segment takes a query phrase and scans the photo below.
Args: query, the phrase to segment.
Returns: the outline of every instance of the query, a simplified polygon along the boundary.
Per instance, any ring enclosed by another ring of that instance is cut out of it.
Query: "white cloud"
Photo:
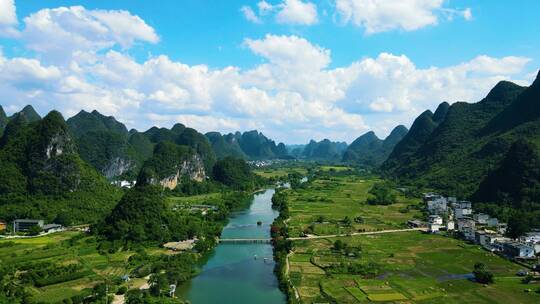
[[[12,25],[17,24],[16,9],[15,5],[14,0],[0,0],[0,25]]]
[[[132,15],[126,11],[120,11],[88,10],[80,6],[64,7],[52,9],[43,9],[24,18],[24,28],[21,33],[21,38],[25,43],[27,48],[43,55],[45,59],[55,62],[69,60],[76,51],[89,52],[94,52],[118,45],[124,48],[129,48],[137,41],[156,43],[159,39],[153,28],[149,26],[137,16]]]
[[[300,66],[305,69],[321,69],[326,67],[330,62],[330,51],[312,44],[305,39],[295,36],[278,36],[269,34],[262,40],[245,39],[245,43],[254,53],[262,56],[267,59],[272,63],[285,69],[291,67],[295,67]]]
[[[251,7],[247,6],[242,6],[240,10],[243,14],[246,19],[254,23],[261,23],[261,20],[253,10]]]
[[[465,20],[472,20],[472,13],[470,8],[460,11],[456,9],[450,9],[443,7],[445,0],[402,0],[398,1],[376,0],[336,0],[336,11],[343,23],[350,23],[365,28],[366,34],[371,34],[399,29],[399,30],[412,31],[431,25],[436,25],[439,21],[439,15],[446,15],[450,19],[456,14],[462,15]]]
[[[270,4],[267,2],[263,0],[263,1],[258,2],[257,5],[259,12],[259,14],[264,16],[265,15],[272,11],[274,7]]]
[[[257,3],[258,13],[257,13],[249,6],[244,6],[240,9],[246,19],[254,23],[262,23],[265,16],[275,13],[275,19],[277,23],[285,24],[304,25],[312,25],[318,22],[317,6],[313,2],[298,0],[284,0],[283,2],[273,5],[263,0]]]
[[[0,0],[0,36],[12,37],[18,34],[17,30],[14,28],[18,23],[16,13],[16,9],[15,5],[14,0]]]
[[[464,19],[468,21],[472,20],[472,10],[469,8],[465,8],[467,9],[463,10],[462,14]]]
[[[307,25],[311,25],[316,23],[318,18],[317,15],[317,9],[316,5],[310,2],[304,2],[300,0],[285,0],[281,6],[280,10],[276,16],[276,21],[279,23],[294,24]]]

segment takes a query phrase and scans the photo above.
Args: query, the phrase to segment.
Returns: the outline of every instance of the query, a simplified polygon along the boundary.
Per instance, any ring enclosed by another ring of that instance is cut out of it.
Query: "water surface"
[[[194,304],[221,303],[250,304],[254,303],[269,304],[286,302],[285,297],[278,287],[277,279],[273,273],[274,263],[272,256],[272,246],[268,244],[228,244],[224,243],[217,246],[202,269],[201,274],[179,288],[179,295]],[[221,237],[225,239],[258,238],[270,238],[270,225],[279,214],[271,208],[271,199],[275,191],[270,189],[263,192],[255,194],[249,209],[239,212],[233,213],[228,224],[224,229]],[[261,221],[262,225],[258,226],[256,221]]]

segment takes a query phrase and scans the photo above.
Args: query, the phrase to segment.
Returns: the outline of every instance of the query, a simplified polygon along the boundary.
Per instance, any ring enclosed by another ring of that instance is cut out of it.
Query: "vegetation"
[[[343,162],[359,165],[366,167],[377,167],[385,161],[396,145],[408,132],[407,128],[402,125],[395,127],[392,131],[384,140],[379,139],[372,131],[365,134],[359,137],[348,146],[343,155]]]
[[[487,267],[482,263],[476,263],[474,266],[473,274],[476,281],[483,284],[489,284],[494,283],[493,274],[485,268]]]
[[[370,231],[405,228],[408,220],[417,217],[421,217],[419,204],[420,200],[416,198],[409,198],[397,193],[389,184],[375,178],[363,175],[358,175],[347,170],[338,170],[325,167],[309,177],[309,182],[287,193],[287,198],[289,209],[290,219],[288,223],[290,236],[302,236],[306,231],[310,234],[321,235]],[[373,188],[378,193],[378,188],[382,188],[381,194],[384,205],[373,205],[366,203],[370,198],[374,199],[373,195],[369,193]]]
[[[29,123],[26,114],[18,114],[10,119],[0,144],[0,163],[4,173],[0,177],[0,210],[5,220],[11,220],[22,217],[27,218],[41,218],[50,221],[62,214],[68,223],[86,223],[96,221],[108,213],[115,205],[121,194],[119,190],[108,184],[106,180],[79,157],[76,146],[60,113],[53,111],[41,120]]]
[[[218,161],[217,161],[213,168],[213,179],[233,189],[238,190],[247,190],[254,189],[256,185],[256,176],[252,173],[251,169],[247,163],[242,159],[236,159],[231,157],[227,157],[223,159]]]
[[[236,134],[229,134],[223,135],[218,132],[211,132],[204,134],[210,142],[215,153],[218,159],[222,159],[226,157],[242,158],[243,159],[247,158],[247,156],[242,150],[236,138]]]
[[[287,151],[285,145],[281,143],[277,145],[274,141],[269,139],[261,133],[254,130],[252,131],[245,132],[241,134],[239,133],[235,133],[235,138],[244,153],[251,159],[266,159],[277,158],[287,156]]]
[[[113,294],[136,293],[148,303],[163,303],[164,299],[157,298],[148,291],[142,292],[138,290],[146,281],[145,277],[149,275],[164,276],[167,281],[181,283],[195,275],[196,256],[188,252],[171,256],[166,254],[165,250],[158,248],[144,248],[138,245],[131,249],[117,250],[99,241],[93,236],[77,232],[63,232],[37,238],[6,241],[0,240],[0,303],[84,303],[104,303],[107,288],[111,298]],[[121,279],[127,274],[131,279],[129,283]],[[168,303],[183,303],[175,300]],[[133,289],[128,291],[128,286]]]
[[[367,204],[372,205],[387,205],[394,204],[397,200],[397,195],[392,184],[387,182],[375,183],[369,192],[371,196],[366,200]]]
[[[156,145],[153,156],[145,162],[137,180],[137,184],[141,185],[154,184],[158,184],[161,180],[180,174],[185,177],[191,178],[190,174],[198,172],[205,172],[202,162],[193,149],[188,146],[181,146],[164,140]]]
[[[505,220],[521,217],[527,226],[524,230],[540,227],[539,183],[540,175],[539,171],[540,113],[537,108],[537,101],[540,95],[540,83],[538,78],[530,87],[526,88],[504,81],[496,85],[482,101],[473,104],[463,103],[455,103],[446,110],[446,115],[432,115],[428,112],[421,115],[411,127],[411,131],[396,148],[381,168],[389,176],[413,185],[437,190],[450,195],[472,199],[479,209]]]
[[[287,202],[285,193],[278,188],[272,198],[272,208],[279,210],[279,215],[272,224],[271,229],[271,234],[273,246],[273,251],[274,261],[276,262],[274,272],[278,280],[280,289],[286,296],[289,301],[293,301],[295,298],[294,291],[291,283],[288,277],[287,261],[289,252],[292,248],[292,242],[286,238],[289,237],[287,224],[285,222],[289,215]]]
[[[347,146],[346,142],[333,142],[327,139],[325,139],[318,142],[311,140],[303,149],[300,155],[297,155],[302,158],[312,160],[340,161],[343,153]]]
[[[459,303],[465,298],[478,303],[534,302],[537,296],[523,291],[520,278],[515,275],[521,266],[484,250],[474,245],[468,245],[459,240],[439,235],[425,234],[411,231],[379,234],[294,240],[287,248],[289,271],[283,266],[277,267],[283,273],[279,276],[285,290],[290,290],[293,303],[297,292],[301,303],[327,302],[342,303],[357,303],[387,301],[428,302],[444,301],[451,303]],[[409,219],[421,216],[417,201],[401,196],[392,184],[369,176],[352,174],[348,171],[315,170],[307,187],[278,191],[273,199],[274,206],[283,210],[287,225],[272,227],[275,232],[287,231],[289,236],[302,236],[307,229],[318,235],[340,234],[345,235],[355,232],[372,231],[405,227],[405,222]],[[370,197],[375,197],[380,192],[381,198],[393,191],[397,202],[391,205],[370,205],[364,202]],[[476,266],[476,271],[470,268],[478,261],[482,261],[483,267]],[[284,255],[277,262],[288,265]],[[486,284],[486,288],[472,280]],[[329,198],[328,202],[319,198]]]

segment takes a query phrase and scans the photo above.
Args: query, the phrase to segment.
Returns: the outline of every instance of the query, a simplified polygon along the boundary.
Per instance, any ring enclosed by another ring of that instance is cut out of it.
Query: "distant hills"
[[[400,125],[395,128],[392,131],[384,140],[379,139],[372,131],[366,133],[359,137],[348,146],[344,153],[342,158],[343,162],[368,167],[377,167],[385,161],[394,148],[403,138],[408,132],[407,127]]]
[[[222,159],[230,156],[250,160],[282,158],[290,158],[285,145],[281,143],[276,143],[258,131],[239,132],[222,135],[218,132],[200,133],[196,130],[177,123],[171,129],[154,127],[142,132],[133,129],[128,131],[125,125],[111,116],[106,116],[96,111],[88,112],[83,110],[66,121],[68,129],[76,144],[77,150],[81,158],[92,166],[110,180],[135,180],[146,162],[152,158],[155,147],[159,144],[166,141],[177,145],[191,147],[203,162],[205,173],[210,173],[213,165],[217,159]],[[38,122],[41,118],[30,104],[9,118],[0,106],[0,136],[8,127],[9,121],[14,120],[19,113],[24,114],[25,123]]]
[[[205,135],[210,141],[217,157],[220,159],[230,156],[244,158],[254,160],[280,158],[288,157],[287,149],[283,143],[276,144],[275,142],[256,130],[251,130],[253,131],[231,133],[222,135],[218,132],[210,132]]]
[[[292,157],[299,159],[318,161],[340,162],[343,153],[347,146],[346,142],[333,142],[328,139],[324,139],[320,141],[310,140],[309,144],[301,145],[287,145],[287,153]]]

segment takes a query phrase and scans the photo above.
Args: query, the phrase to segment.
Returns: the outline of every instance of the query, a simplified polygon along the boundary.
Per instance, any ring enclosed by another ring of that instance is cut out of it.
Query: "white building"
[[[519,239],[523,242],[528,243],[540,243],[540,231],[534,231],[536,232],[531,232],[527,233]]]
[[[445,197],[435,193],[425,193],[423,199],[426,204],[427,209],[430,214],[442,214],[447,212],[447,200]]]
[[[503,234],[503,235],[506,234],[507,228],[507,224],[505,223],[499,223],[498,227],[497,228],[498,233]]]
[[[431,215],[429,216],[429,220],[428,231],[431,233],[435,233],[439,231],[442,226],[443,222],[443,218],[438,215]]]
[[[447,231],[453,231],[455,228],[455,222],[451,220],[449,220],[447,224]]]
[[[505,253],[511,257],[522,258],[534,258],[535,256],[535,251],[533,246],[527,244],[521,243],[511,242],[513,243],[506,243],[504,247],[504,249]]]
[[[433,224],[437,224],[441,225],[443,224],[443,220],[441,216],[437,215],[430,215],[429,218],[429,222]]]
[[[458,219],[471,216],[473,212],[471,202],[466,201],[462,201],[455,204],[453,204],[454,214],[455,218]]]
[[[489,215],[482,213],[476,213],[478,214],[474,214],[473,219],[474,217],[475,222],[479,224],[486,225],[489,219]]]

